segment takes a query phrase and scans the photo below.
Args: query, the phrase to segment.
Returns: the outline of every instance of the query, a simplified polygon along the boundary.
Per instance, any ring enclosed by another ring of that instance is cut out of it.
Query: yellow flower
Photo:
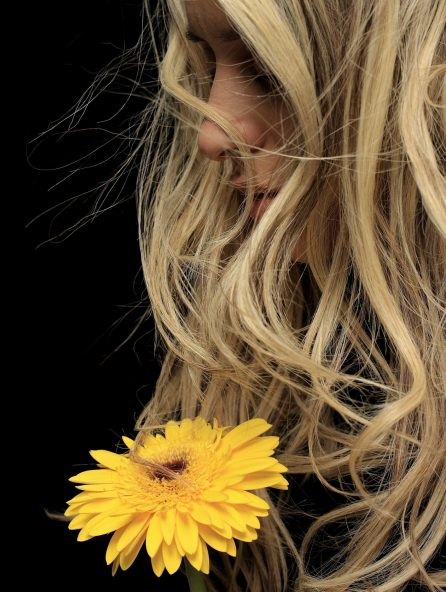
[[[268,516],[269,506],[264,500],[249,491],[266,487],[288,489],[288,483],[282,475],[288,469],[272,457],[280,439],[276,436],[258,437],[272,426],[262,419],[249,420],[233,428],[219,426],[215,418],[212,426],[200,417],[179,422],[169,421],[164,427],[164,434],[141,434],[137,442],[123,436],[123,441],[130,450],[125,455],[103,450],[89,451],[101,468],[82,472],[70,479],[82,492],[69,501],[65,515],[72,517],[69,529],[81,529],[77,540],[84,541],[96,536],[114,532],[106,552],[107,564],[113,563],[112,570],[114,576],[119,565],[123,570],[128,570],[145,542],[155,575],[160,576],[165,568],[170,575],[178,570],[184,556],[196,570],[209,573],[208,546],[232,556],[236,555],[235,539],[247,542],[255,540],[260,524],[258,517]]]

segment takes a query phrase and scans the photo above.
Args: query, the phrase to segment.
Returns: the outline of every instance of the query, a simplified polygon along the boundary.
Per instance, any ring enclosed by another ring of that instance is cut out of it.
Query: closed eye
[[[265,71],[255,58],[251,56],[249,59],[240,62],[241,70],[242,73],[246,73],[252,77],[254,81],[258,83],[268,90],[270,90],[278,86],[277,81],[273,75]],[[199,44],[204,50],[209,68],[209,75],[213,78],[215,75],[216,70],[215,57],[210,47],[204,42],[193,40],[191,41],[195,44]]]

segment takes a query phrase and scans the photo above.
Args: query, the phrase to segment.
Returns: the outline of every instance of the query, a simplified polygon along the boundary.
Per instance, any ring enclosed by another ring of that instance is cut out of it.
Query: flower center
[[[187,463],[185,459],[180,458],[174,460],[165,462],[161,466],[154,470],[153,477],[159,479],[173,480],[175,478],[175,474],[181,474],[187,467]]]

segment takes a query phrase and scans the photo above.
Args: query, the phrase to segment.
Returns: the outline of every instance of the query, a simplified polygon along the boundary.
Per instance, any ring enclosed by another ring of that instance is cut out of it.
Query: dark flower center
[[[180,474],[187,468],[187,463],[185,459],[177,459],[165,463],[161,466],[155,469],[153,473],[153,477],[159,479],[173,480],[176,476],[171,473]]]

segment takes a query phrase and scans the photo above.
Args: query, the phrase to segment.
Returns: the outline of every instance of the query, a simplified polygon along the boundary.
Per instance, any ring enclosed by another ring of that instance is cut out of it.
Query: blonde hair
[[[182,2],[167,0],[152,15],[146,2],[147,31],[136,48],[139,61],[147,43],[159,69],[160,86],[141,115],[138,208],[142,263],[151,309],[157,328],[156,345],[165,356],[153,396],[136,424],[139,431],[175,419],[200,415],[230,426],[255,416],[266,419],[281,439],[280,460],[289,467],[289,476],[313,477],[346,502],[315,519],[298,546],[288,529],[304,512],[293,504],[288,492],[260,492],[273,506],[254,543],[239,542],[236,559],[214,553],[208,590],[298,591],[399,591],[412,580],[438,592],[446,581],[446,572],[429,570],[429,562],[438,551],[446,529],[446,334],[446,194],[445,165],[446,101],[445,1],[428,0],[256,0],[255,11],[247,0],[218,0],[223,9],[269,77],[270,92],[279,93],[291,111],[296,131],[279,152],[287,162],[285,184],[261,220],[252,225],[248,214],[254,194],[251,180],[246,204],[228,183],[234,161],[213,162],[198,152],[197,135],[204,117],[216,123],[229,137],[250,181],[253,177],[251,148],[230,122],[207,102],[212,82],[203,48],[186,40],[187,20]],[[315,573],[306,566],[315,539],[329,525],[342,525],[346,535],[332,540],[339,552]],[[306,229],[308,264],[293,262],[293,244]]]

